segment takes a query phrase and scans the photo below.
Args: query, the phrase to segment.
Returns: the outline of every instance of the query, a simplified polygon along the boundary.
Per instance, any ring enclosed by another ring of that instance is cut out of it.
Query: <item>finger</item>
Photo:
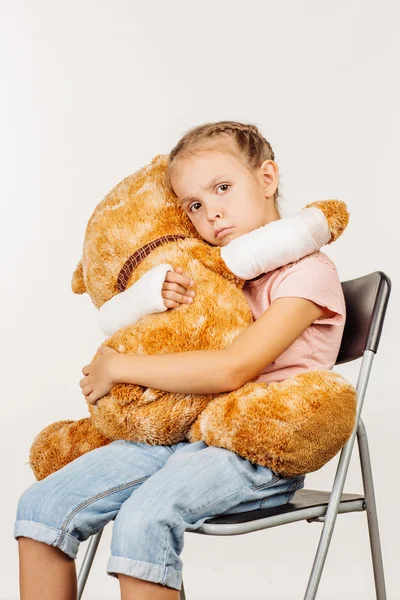
[[[191,303],[193,300],[193,298],[187,295],[182,294],[171,291],[167,291],[162,293],[162,296],[167,299],[172,300],[179,303]]]
[[[171,300],[165,299],[164,301],[164,305],[168,308],[174,308],[179,306],[180,304],[176,302]]]
[[[173,283],[177,283],[185,287],[190,287],[194,285],[194,281],[189,277],[185,275],[171,272],[168,272],[166,277],[164,281],[166,282]]]
[[[83,388],[86,384],[87,386],[88,381],[88,377],[84,377],[86,378],[82,378],[79,383],[80,387]]]
[[[87,366],[84,366],[82,370],[82,374],[87,375],[89,375],[90,371],[90,365],[85,365]]]
[[[171,292],[179,293],[184,294],[186,293],[186,287],[179,285],[181,284],[175,283],[166,283],[164,282],[162,290],[167,290]]]
[[[89,385],[87,385],[82,389],[82,393],[86,396],[87,396],[93,392],[93,386]]]
[[[92,394],[86,397],[86,398],[88,402],[92,405],[94,405],[96,404],[98,399],[95,397],[96,396]]]
[[[110,352],[114,352],[114,350],[108,346],[104,345],[102,346],[100,346],[98,350],[100,354],[105,354]]]

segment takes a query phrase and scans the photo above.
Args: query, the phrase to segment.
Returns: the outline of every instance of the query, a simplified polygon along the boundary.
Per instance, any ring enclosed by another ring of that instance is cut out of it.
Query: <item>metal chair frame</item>
[[[370,456],[366,429],[361,418],[361,413],[374,357],[377,352],[391,287],[391,281],[381,270],[356,279],[342,282],[346,300],[347,318],[341,346],[336,364],[348,362],[362,357],[357,383],[357,410],[355,427],[351,436],[342,448],[331,492],[305,489],[297,491],[291,502],[278,507],[262,509],[230,515],[226,514],[206,520],[200,528],[189,532],[206,535],[239,535],[303,520],[309,523],[318,522],[324,523],[304,598],[304,600],[311,600],[315,599],[332,537],[337,515],[346,512],[366,511],[377,600],[386,600],[385,580]],[[345,494],[343,490],[356,437],[358,444],[364,494]],[[103,530],[101,530],[91,538],[78,575],[78,600],[81,598]],[[179,600],[186,600],[183,581]]]

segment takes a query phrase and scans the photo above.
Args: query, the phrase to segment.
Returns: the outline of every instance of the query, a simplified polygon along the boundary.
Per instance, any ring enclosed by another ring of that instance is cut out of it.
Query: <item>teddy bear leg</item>
[[[60,469],[70,462],[87,452],[99,447],[109,444],[112,440],[106,437],[95,428],[90,418],[85,418],[77,421],[67,420],[54,423],[46,427],[36,436],[30,450],[29,463],[37,480],[41,480],[50,474]]]
[[[188,441],[193,442],[201,440],[210,445],[228,449],[256,464],[264,466],[285,477],[293,477],[318,470],[339,451],[351,435],[355,425],[357,401],[355,388],[339,374],[331,371],[316,370],[299,374],[284,381],[269,384],[250,382],[230,393],[212,400],[192,425],[187,434]]]

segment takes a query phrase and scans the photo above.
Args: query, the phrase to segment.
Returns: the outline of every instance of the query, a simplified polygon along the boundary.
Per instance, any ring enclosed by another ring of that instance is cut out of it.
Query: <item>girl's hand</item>
[[[195,294],[194,290],[188,290],[195,283],[190,278],[182,274],[183,272],[183,268],[179,267],[172,271],[167,271],[161,294],[164,299],[164,305],[168,308],[173,308],[178,306],[183,303],[191,303]]]
[[[115,379],[115,360],[119,353],[115,350],[107,346],[103,345],[98,348],[99,355],[92,363],[83,367],[82,372],[85,376],[79,383],[83,393],[90,404],[94,405],[101,398],[109,393],[112,388],[117,382]]]

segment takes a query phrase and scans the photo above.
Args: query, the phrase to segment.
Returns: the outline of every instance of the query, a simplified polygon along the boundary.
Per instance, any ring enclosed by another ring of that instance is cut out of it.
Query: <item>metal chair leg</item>
[[[367,437],[365,427],[361,419],[358,431],[358,443],[365,497],[372,559],[377,600],[386,600],[387,596],[386,593],[382,554],[379,532],[377,513],[371,464]]]
[[[329,548],[338,512],[338,510],[351,457],[354,444],[362,422],[360,417],[371,368],[374,356],[374,352],[367,350],[364,353],[357,384],[357,409],[356,420],[353,432],[342,449],[329,502],[325,516],[325,520],[311,572],[306,591],[304,596],[304,600],[315,600],[323,569]]]
[[[180,592],[180,600],[186,600],[186,597],[184,589],[183,580],[182,582],[182,586]]]
[[[314,560],[306,591],[304,596],[304,600],[315,600],[330,544],[338,512],[338,507],[340,502],[344,481],[342,480],[343,472],[337,472],[335,479],[337,483],[336,489],[331,494],[327,510],[324,516],[324,523],[319,542],[317,551]]]
[[[78,585],[78,589],[77,600],[80,600],[93,562],[94,558],[103,530],[100,530],[97,534],[93,535],[90,540],[79,572],[77,581]]]

